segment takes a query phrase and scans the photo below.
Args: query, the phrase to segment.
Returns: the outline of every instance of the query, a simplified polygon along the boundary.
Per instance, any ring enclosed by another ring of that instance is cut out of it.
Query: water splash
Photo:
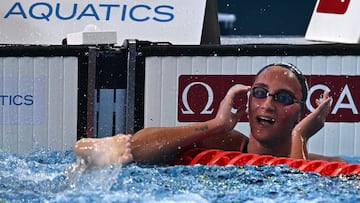
[[[64,171],[67,177],[67,181],[70,187],[74,190],[86,190],[99,191],[108,192],[117,180],[117,178],[120,173],[122,169],[122,165],[113,165],[102,167],[89,167],[83,159],[78,158],[76,163],[72,164],[69,168]]]

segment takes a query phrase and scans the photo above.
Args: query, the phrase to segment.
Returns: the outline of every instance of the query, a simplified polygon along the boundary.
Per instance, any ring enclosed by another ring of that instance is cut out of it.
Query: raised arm
[[[146,128],[139,131],[133,136],[131,147],[134,161],[146,163],[157,163],[171,160],[176,155],[184,149],[196,144],[209,137],[217,135],[226,134],[232,130],[238,121],[241,115],[245,113],[245,104],[234,113],[231,112],[236,95],[245,94],[249,91],[250,87],[246,86],[237,86],[230,89],[220,104],[218,112],[215,118],[205,122],[196,123],[188,126],[166,127]]]
[[[332,99],[329,95],[329,92],[324,92],[322,100],[318,99],[316,101],[317,108],[298,123],[294,128],[292,132],[292,148],[290,157],[295,158],[305,159],[309,159],[309,155],[306,146],[309,139],[321,129],[324,125],[326,118],[329,113],[331,109],[331,103]]]

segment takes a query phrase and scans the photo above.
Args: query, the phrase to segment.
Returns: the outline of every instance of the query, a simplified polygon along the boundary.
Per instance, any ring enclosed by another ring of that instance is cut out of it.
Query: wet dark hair
[[[273,63],[268,65],[267,65],[258,71],[255,78],[256,79],[258,75],[264,71],[266,69],[273,66],[279,66],[287,69],[291,71],[296,77],[300,83],[302,91],[302,96],[300,106],[301,104],[301,112],[304,112],[306,99],[307,99],[308,91],[308,86],[307,81],[305,77],[299,69],[294,65],[290,63]]]

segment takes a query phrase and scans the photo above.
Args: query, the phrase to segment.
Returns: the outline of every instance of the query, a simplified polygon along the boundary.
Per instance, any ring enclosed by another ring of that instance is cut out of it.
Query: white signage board
[[[78,59],[72,56],[70,57],[56,56],[58,57],[0,57],[0,151],[15,153],[28,153],[39,148],[48,148],[54,150],[70,150],[77,138],[78,74]]]
[[[356,0],[318,0],[308,27],[305,37],[308,40],[324,41],[344,43],[359,43],[360,37],[360,26],[358,25],[360,17],[360,1]]]
[[[206,3],[206,0],[174,0],[170,1],[164,0],[96,0],[83,1],[65,0],[60,1],[52,0],[45,0],[41,1],[37,0],[2,0],[0,10],[0,44],[50,44],[55,45],[62,44],[62,41],[68,34],[82,32],[86,27],[95,26],[97,30],[109,32],[117,32],[117,44],[122,44],[125,39],[134,39],[154,41],[169,42],[176,44],[200,44],[203,23]]]

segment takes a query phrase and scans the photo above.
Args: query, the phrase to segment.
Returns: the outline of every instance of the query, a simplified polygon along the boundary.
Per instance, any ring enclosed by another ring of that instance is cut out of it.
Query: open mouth
[[[262,116],[258,116],[257,119],[258,122],[267,123],[272,124],[276,121],[274,120],[276,119],[267,117]]]

